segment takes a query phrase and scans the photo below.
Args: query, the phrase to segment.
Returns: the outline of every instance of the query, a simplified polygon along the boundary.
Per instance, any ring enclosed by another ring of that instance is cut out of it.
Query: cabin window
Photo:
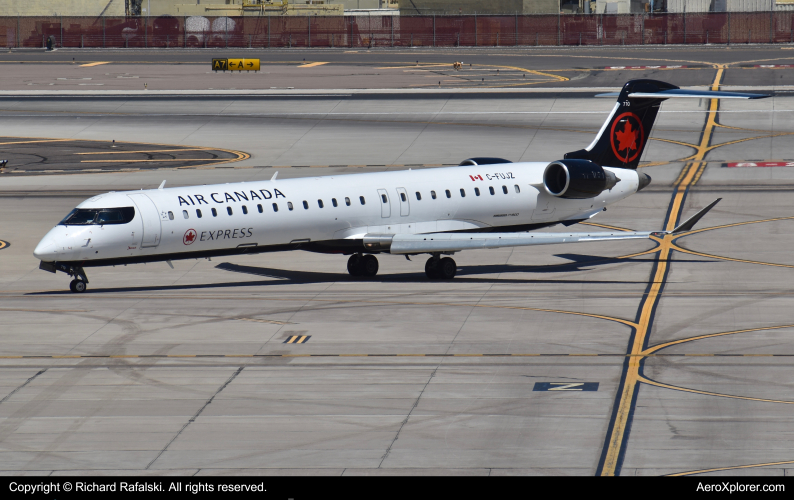
[[[345,197],[345,202],[346,206],[350,206],[351,204],[350,198],[349,197]]]
[[[322,200],[320,199],[318,199],[318,204],[319,208],[324,208],[324,205]]]
[[[445,190],[445,193],[447,198],[451,198],[451,194],[450,190],[446,189],[448,190]]]
[[[359,197],[361,205],[365,205],[365,200],[364,196],[361,196]]]
[[[421,196],[420,192],[416,192],[416,199],[419,201],[421,201]]]
[[[502,189],[504,194],[508,194],[508,188],[504,185],[503,184]]]
[[[263,206],[260,204],[257,205],[258,211],[259,213],[263,213]]]
[[[174,220],[174,215],[172,211],[168,211],[168,214],[169,220]]]
[[[514,185],[514,188],[516,193],[520,193],[520,190],[519,185]]]
[[[233,211],[231,206],[227,206],[227,214],[231,216],[232,214],[233,216]]]
[[[401,192],[400,194],[401,200],[402,202],[406,202],[407,200],[406,194]]]
[[[198,218],[202,218],[202,213],[200,209],[196,209],[196,214]]]
[[[387,196],[385,194],[381,194],[382,203],[386,204],[388,201]]]
[[[334,198],[332,198],[332,203],[333,207],[338,207],[338,204],[336,199]]]
[[[272,205],[273,209],[274,212],[278,212],[279,209],[277,203],[273,203]]]
[[[307,209],[308,211],[309,206],[307,201],[305,199],[303,202],[304,209]]]
[[[480,196],[480,192],[479,188],[475,187],[474,190],[476,196]]]
[[[495,195],[495,191],[493,186],[489,186],[489,191],[491,195]]]
[[[214,208],[211,209],[211,210],[213,217],[217,217],[217,210]]]
[[[460,190],[461,197],[465,197],[466,196],[465,191],[462,187]]]
[[[188,210],[184,210],[182,211],[183,215],[184,220],[185,219],[189,219],[189,215],[187,211]]]
[[[291,211],[292,211],[294,207],[293,206],[292,202],[287,202],[288,210]]]
[[[244,205],[243,204],[242,209],[243,214],[248,214],[248,210],[246,206]]]
[[[433,190],[431,190],[431,197],[432,199],[436,199],[437,197],[436,192]]]

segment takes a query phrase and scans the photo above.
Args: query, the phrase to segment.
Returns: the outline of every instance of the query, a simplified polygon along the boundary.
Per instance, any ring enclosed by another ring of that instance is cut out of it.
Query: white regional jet
[[[665,232],[602,232],[542,233],[529,231],[558,224],[568,226],[589,219],[608,206],[646,187],[652,179],[636,170],[662,100],[675,97],[755,99],[766,95],[684,90],[666,83],[652,80],[635,80],[627,82],[619,93],[601,94],[619,99],[592,143],[585,149],[570,153],[559,161],[514,163],[500,158],[470,158],[457,167],[278,180],[226,184],[108,193],[88,198],[49,231],[34,250],[34,256],[41,260],[40,268],[55,273],[59,270],[72,276],[70,290],[83,293],[88,282],[85,267],[174,260],[289,250],[301,250],[349,255],[348,272],[355,276],[375,276],[379,267],[376,253],[406,255],[431,254],[424,268],[429,279],[452,279],[457,267],[450,254],[469,249],[648,238]],[[671,232],[687,231],[717,202],[713,203]]]

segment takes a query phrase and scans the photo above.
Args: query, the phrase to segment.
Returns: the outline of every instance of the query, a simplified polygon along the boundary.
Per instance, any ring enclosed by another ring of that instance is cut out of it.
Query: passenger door
[[[410,207],[409,203],[408,194],[405,188],[395,188],[398,194],[400,206],[400,215],[404,217],[410,215]]]
[[[379,201],[381,206],[381,210],[382,218],[390,218],[390,201],[386,189],[377,189],[378,193]]]
[[[132,199],[141,218],[143,227],[143,233],[141,243],[141,248],[152,247],[158,246],[161,238],[161,224],[159,211],[151,199],[143,193],[127,195]]]

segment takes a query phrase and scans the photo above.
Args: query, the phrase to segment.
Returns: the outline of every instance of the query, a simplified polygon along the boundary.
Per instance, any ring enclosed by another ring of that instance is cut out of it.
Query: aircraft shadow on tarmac
[[[560,283],[629,284],[634,283],[645,284],[647,281],[531,279],[511,278],[504,275],[514,273],[550,273],[573,272],[590,270],[595,266],[619,263],[655,262],[652,256],[627,259],[575,254],[558,254],[554,256],[567,259],[572,262],[550,265],[513,265],[507,264],[479,265],[460,267],[453,281],[459,283]],[[395,283],[404,282],[424,282],[429,281],[423,271],[417,272],[379,275],[373,278],[354,277],[347,274],[286,270],[226,263],[215,265],[217,269],[278,279],[268,284],[280,284],[286,280],[290,283],[314,283],[347,281],[362,282],[378,281]],[[473,277],[485,274],[500,274],[500,278],[488,277]],[[702,260],[690,260],[676,259],[675,262],[709,262]]]
[[[245,287],[275,286],[289,284],[301,284],[343,282],[421,283],[429,281],[423,271],[379,275],[373,278],[354,277],[344,273],[286,270],[265,267],[241,265],[230,263],[220,263],[214,267],[220,270],[269,278],[262,281],[250,281],[198,284],[102,288],[89,288],[86,293],[101,293],[155,291],[217,289]],[[574,254],[555,254],[572,262],[549,265],[513,265],[505,264],[483,265],[470,265],[460,268],[453,282],[458,283],[503,283],[526,284],[530,283],[543,284],[549,283],[568,284],[646,284],[646,281],[606,280],[583,280],[541,279],[511,278],[507,275],[518,273],[566,273],[590,270],[596,266],[620,263],[653,263],[656,259],[650,255],[639,258],[619,258]],[[32,292],[28,295],[72,294],[68,291]],[[713,262],[708,260],[674,259],[678,263],[694,263]],[[500,277],[474,277],[474,275],[500,274]]]

